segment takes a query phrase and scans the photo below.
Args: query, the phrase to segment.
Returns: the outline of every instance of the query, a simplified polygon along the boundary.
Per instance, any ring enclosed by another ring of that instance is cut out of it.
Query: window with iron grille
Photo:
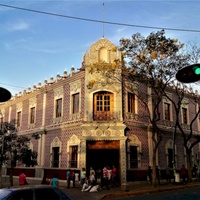
[[[74,146],[70,146],[69,149],[70,156],[69,157],[69,167],[72,168],[77,168],[77,164],[78,152],[78,146],[76,145]]]
[[[138,168],[138,147],[136,146],[130,146],[130,168]]]
[[[52,160],[52,167],[57,167],[55,168],[59,167],[59,147],[53,147],[52,151],[53,155]]]
[[[182,108],[182,114],[183,124],[187,124],[188,122],[187,112],[187,108]]]
[[[169,148],[168,149],[168,164],[172,169],[173,165],[173,149]]]
[[[58,99],[56,101],[56,118],[63,116],[62,115],[62,98]]]
[[[21,125],[21,111],[17,112],[17,127],[20,127]]]
[[[31,107],[33,108],[30,108],[30,124],[36,123],[35,122],[35,107]]]
[[[97,120],[112,120],[113,118],[113,94],[109,92],[103,91],[94,94],[94,119]]]
[[[3,125],[3,117],[1,117],[0,120],[0,129]]]
[[[170,104],[165,102],[164,105],[164,116],[165,120],[169,120],[170,122]]]
[[[79,111],[79,93],[74,94],[72,95],[73,107],[72,113],[78,113]]]
[[[135,113],[135,95],[131,93],[128,93],[128,112],[133,113]]]

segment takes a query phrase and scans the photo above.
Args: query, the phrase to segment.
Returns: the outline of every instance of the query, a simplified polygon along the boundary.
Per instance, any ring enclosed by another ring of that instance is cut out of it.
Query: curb
[[[112,198],[130,196],[146,194],[151,193],[155,193],[168,191],[179,190],[188,188],[192,188],[199,187],[200,185],[200,183],[196,184],[189,184],[173,187],[175,186],[170,187],[154,188],[150,189],[146,189],[134,191],[121,192],[109,194],[105,194],[101,199],[108,199]]]

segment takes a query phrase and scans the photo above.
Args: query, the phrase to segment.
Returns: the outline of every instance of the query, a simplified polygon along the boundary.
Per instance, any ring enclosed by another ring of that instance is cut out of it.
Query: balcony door
[[[94,120],[103,121],[113,120],[114,115],[113,110],[114,105],[113,100],[113,93],[108,92],[104,91],[100,91],[102,92],[95,93],[94,96]]]

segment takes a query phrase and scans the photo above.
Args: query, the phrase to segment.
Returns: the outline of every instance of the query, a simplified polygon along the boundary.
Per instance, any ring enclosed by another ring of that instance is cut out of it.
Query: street
[[[181,190],[169,191],[165,192],[161,192],[150,194],[151,193],[147,194],[134,196],[123,197],[117,198],[116,197],[109,200],[131,200],[129,199],[138,200],[200,200],[200,187],[196,187],[198,188],[192,188]]]

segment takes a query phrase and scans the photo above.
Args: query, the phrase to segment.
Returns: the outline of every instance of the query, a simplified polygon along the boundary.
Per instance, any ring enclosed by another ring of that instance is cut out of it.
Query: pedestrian
[[[182,179],[184,185],[186,183],[187,171],[186,167],[184,166],[186,165],[182,165],[181,169],[180,170],[180,175]]]
[[[156,177],[158,181],[159,186],[160,184],[160,171],[157,165],[156,167]]]
[[[96,180],[95,176],[94,171],[92,171],[90,177],[89,175],[89,180],[92,186],[93,184],[93,186],[96,185]]]
[[[67,187],[68,188],[70,188],[70,182],[71,170],[69,168],[66,173]]]
[[[51,180],[51,184],[52,186],[56,186],[56,188],[59,184],[59,178],[58,180],[59,175],[56,173],[55,172],[53,179]]]
[[[116,169],[115,165],[113,165],[112,170],[112,187],[117,187],[118,186],[117,181],[117,167]]]
[[[91,167],[90,166],[90,171],[89,180],[91,176],[93,180],[94,179],[92,183],[94,186],[96,183],[96,175],[95,170]],[[93,176],[94,176],[94,177],[93,178]]]
[[[151,185],[152,183],[152,171],[151,166],[149,166],[147,172],[147,180],[148,180]]]
[[[111,183],[112,177],[112,170],[108,165],[107,171],[108,169],[108,185],[112,184]]]
[[[20,174],[19,177],[19,185],[28,185],[28,183],[26,179],[25,171],[26,170],[22,169]]]
[[[196,178],[197,181],[197,168],[195,164],[194,165],[192,169],[192,177]]]
[[[100,190],[100,186],[98,185],[92,185],[90,181],[89,180],[84,183],[81,191],[84,192],[98,192]]]
[[[75,174],[74,170],[71,170],[70,177],[70,181],[71,179],[70,183],[72,180],[73,186],[74,189],[75,185]]]
[[[85,168],[82,168],[81,175],[81,184],[83,187],[84,182],[85,184],[86,176],[86,172]]]
[[[90,168],[90,176],[92,173],[95,177],[96,173],[95,175],[95,171],[91,166]]]
[[[51,179],[49,178],[47,173],[45,173],[42,180],[41,184],[44,184],[49,185],[51,183]]]
[[[102,182],[101,188],[103,189],[104,185],[108,191],[110,189],[108,185],[108,170],[106,165],[103,169],[103,173]]]
[[[172,169],[169,164],[166,168],[166,181],[169,183],[171,183],[171,179]]]

